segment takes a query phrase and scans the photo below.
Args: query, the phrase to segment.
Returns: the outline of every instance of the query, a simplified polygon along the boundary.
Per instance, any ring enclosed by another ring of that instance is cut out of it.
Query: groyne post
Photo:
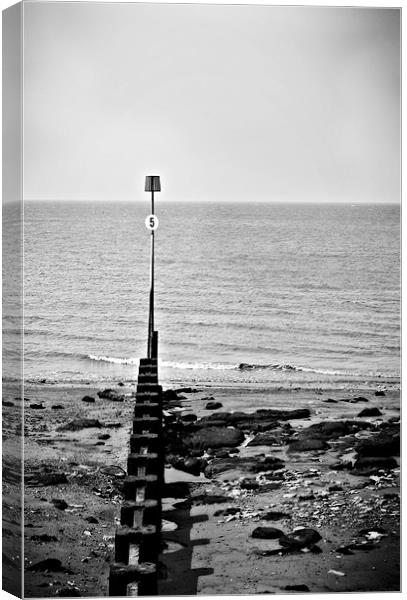
[[[115,536],[115,560],[110,569],[109,596],[129,596],[129,586],[137,585],[137,595],[157,595],[157,564],[161,546],[162,501],[164,476],[164,462],[162,428],[162,389],[158,382],[157,359],[140,359],[139,371],[133,420],[133,431],[130,437],[130,451],[127,462],[127,474],[123,486],[124,500],[121,508],[120,523]]]
[[[121,596],[134,595],[134,587],[137,587],[137,596],[157,595],[158,559],[161,549],[162,503],[164,480],[164,461],[162,389],[158,382],[158,332],[154,330],[154,232],[158,226],[158,220],[154,213],[154,192],[161,191],[159,176],[146,176],[145,191],[151,191],[151,214],[145,220],[146,227],[151,231],[151,258],[147,358],[140,359],[133,418],[133,426],[130,438],[130,451],[127,461],[127,473],[123,487],[124,501],[121,507],[120,525],[116,530],[114,563],[110,566],[109,585],[109,596]]]

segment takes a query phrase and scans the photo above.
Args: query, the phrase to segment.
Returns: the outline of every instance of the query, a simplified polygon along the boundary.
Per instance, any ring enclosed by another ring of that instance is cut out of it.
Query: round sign
[[[159,223],[158,218],[156,215],[152,214],[148,216],[147,216],[145,220],[145,225],[147,229],[151,231],[155,231],[158,227]]]

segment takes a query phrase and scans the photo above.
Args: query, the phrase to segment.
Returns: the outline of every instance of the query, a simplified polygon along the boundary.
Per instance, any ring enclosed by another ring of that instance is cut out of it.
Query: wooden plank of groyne
[[[131,500],[135,500],[137,495],[137,490],[143,487],[144,489],[144,499],[157,499],[161,491],[158,486],[158,475],[147,475],[144,477],[139,477],[131,475],[128,475],[124,480],[123,492],[126,499]]]
[[[136,403],[134,406],[134,416],[137,420],[137,418],[142,418],[144,419],[149,417],[153,417],[158,418],[161,422],[162,414],[162,409],[160,404],[151,402],[152,403],[146,402],[142,403]]]
[[[155,563],[141,563],[133,565],[129,565],[115,562],[110,566],[109,585],[109,596],[126,596],[128,584],[135,582],[141,583],[143,580],[144,589],[154,589],[154,584],[156,588],[156,573],[157,569]]]
[[[143,429],[143,432],[138,432],[131,434],[130,439],[130,449],[131,453],[140,453],[142,448],[146,448],[149,453],[153,452],[157,452],[161,444],[161,437],[156,433],[148,433],[148,422],[144,425],[145,429],[143,427],[142,423],[140,423],[140,429]]]
[[[141,434],[145,431],[148,431],[156,435],[160,430],[162,426],[162,420],[158,417],[149,417],[145,418],[144,417],[138,418],[133,419],[133,434]]]
[[[115,536],[115,562],[120,563],[129,564],[129,557],[130,545],[139,545],[139,546],[149,538],[149,545],[153,545],[158,546],[157,537],[157,528],[153,525],[149,525],[145,526],[132,527],[124,526],[117,528]],[[142,560],[141,562],[146,562]]]
[[[158,519],[160,518],[161,510],[160,502],[155,499],[146,499],[142,501],[132,500],[127,500],[122,504],[121,511],[121,524],[131,527],[135,522],[136,516],[139,520],[141,514],[141,525],[156,524]]]
[[[128,454],[127,471],[129,475],[133,475],[142,476],[150,474],[157,474],[159,469],[158,468],[158,453],[147,453],[145,454],[135,453]]]

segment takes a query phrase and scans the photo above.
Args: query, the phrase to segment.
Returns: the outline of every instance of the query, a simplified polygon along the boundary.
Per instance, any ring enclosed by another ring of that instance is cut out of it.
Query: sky
[[[104,4],[33,2],[24,6],[24,199],[144,200],[144,176],[159,173],[162,183],[161,201],[388,202],[400,201],[400,17],[398,9],[266,6]]]

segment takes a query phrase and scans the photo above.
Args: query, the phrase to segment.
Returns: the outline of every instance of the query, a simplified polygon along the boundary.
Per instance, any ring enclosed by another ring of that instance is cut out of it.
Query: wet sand
[[[211,480],[202,475],[198,477],[167,467],[166,482],[188,481],[191,498],[183,507],[181,499],[166,498],[164,519],[178,518],[179,529],[163,533],[168,546],[162,557],[163,566],[159,594],[226,594],[287,593],[286,585],[303,585],[311,592],[368,591],[395,591],[400,589],[399,492],[399,468],[369,476],[331,468],[361,439],[373,434],[363,430],[352,436],[331,441],[327,449],[288,453],[286,445],[247,446],[247,438],[239,452],[240,457],[268,454],[281,459],[285,464],[276,486],[269,486],[261,474],[254,482],[257,489],[244,489],[239,479],[230,480],[230,473]],[[26,484],[24,502],[25,524],[25,593],[29,597],[106,595],[109,564],[113,556],[114,534],[120,511],[122,478],[126,465],[134,399],[127,397],[122,403],[98,398],[99,387],[26,386],[24,400],[17,400],[12,386],[3,390],[3,401],[13,402],[14,406],[3,406],[4,454],[17,469],[18,413],[23,401],[25,409],[25,464]],[[378,407],[382,415],[363,419],[376,425],[399,417],[399,393],[395,388],[376,398],[374,390],[332,391],[328,394],[310,390],[283,391],[260,388],[205,388],[196,393],[183,393],[180,403],[185,413],[192,412],[199,418],[215,412],[204,409],[209,396],[222,403],[221,411],[240,410],[249,413],[261,408],[310,409],[310,418],[289,420],[294,434],[318,421],[355,419],[365,407]],[[273,526],[287,534],[299,527],[312,528],[320,534],[319,553],[304,548],[298,552],[272,554],[280,549],[277,540],[256,539],[250,536],[258,526]],[[12,567],[18,563],[17,510],[18,484],[6,474],[3,485],[6,502],[3,517],[7,533],[4,539],[4,552],[10,564],[9,578],[16,574]],[[99,426],[73,431],[57,431],[62,426],[79,418],[98,419]],[[35,572],[29,568],[48,557],[60,560],[61,571]],[[287,514],[273,522],[264,519],[271,510]],[[66,482],[50,484],[49,474],[66,475]],[[369,402],[351,404],[340,399],[365,396]],[[228,497],[224,502],[206,503],[214,494]],[[343,555],[338,549],[353,543],[360,546]],[[117,387],[121,394],[131,393],[135,388]],[[95,403],[82,402],[84,395],[95,397]],[[359,533],[364,530],[376,532],[374,536]],[[214,514],[229,507],[229,514]],[[325,403],[328,397],[338,402]],[[40,403],[44,408],[29,408]]]

